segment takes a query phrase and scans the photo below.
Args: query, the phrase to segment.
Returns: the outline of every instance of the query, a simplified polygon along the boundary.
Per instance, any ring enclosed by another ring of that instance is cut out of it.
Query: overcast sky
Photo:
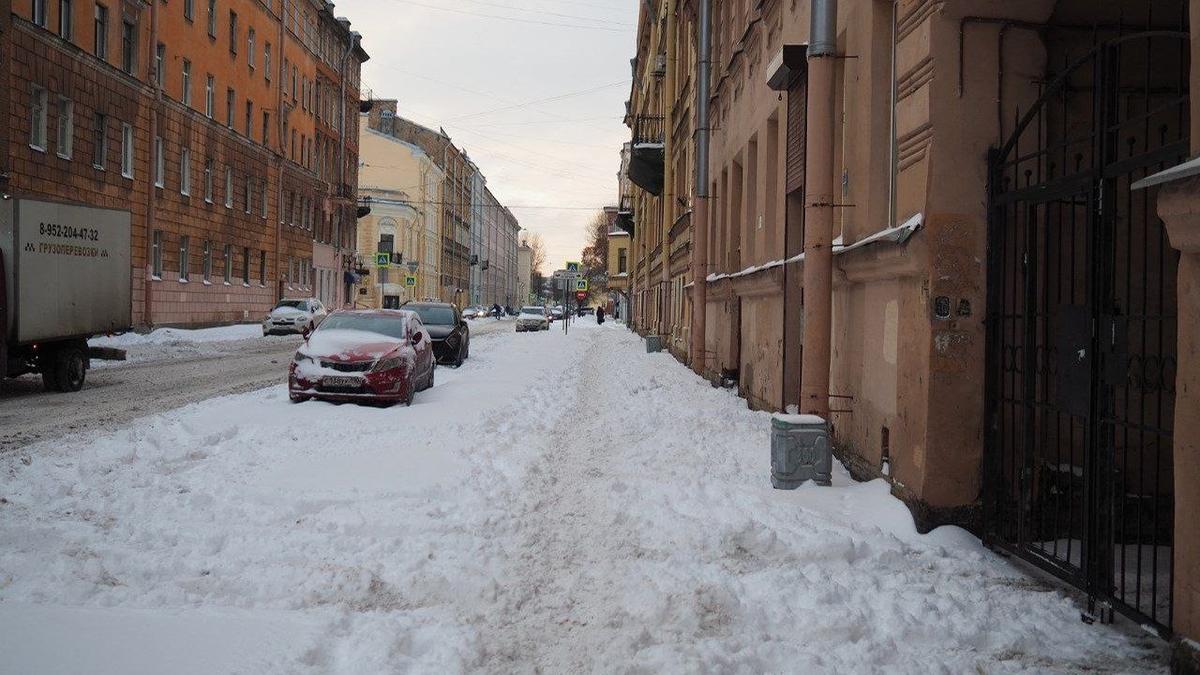
[[[620,145],[630,136],[621,119],[630,88],[629,60],[634,54],[638,0],[336,0],[336,14],[350,19],[371,59],[363,68],[363,86],[379,98],[398,98],[399,114],[435,129],[442,126],[479,166],[496,198],[511,209],[526,232],[540,233],[547,244],[550,271],[579,258],[586,223],[601,206],[616,203]]]

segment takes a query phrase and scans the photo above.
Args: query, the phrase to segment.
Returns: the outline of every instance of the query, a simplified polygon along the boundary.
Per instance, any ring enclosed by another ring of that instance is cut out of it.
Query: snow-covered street
[[[419,394],[413,407],[374,408],[313,402],[291,405],[284,385],[206,401],[137,421],[109,435],[73,436],[0,455],[0,673],[199,673],[584,672],[855,673],[1162,672],[1163,643],[1137,630],[1082,624],[1078,602],[984,549],[976,538],[952,527],[917,535],[908,512],[881,481],[858,485],[837,465],[833,487],[775,491],[769,483],[769,414],[749,411],[732,392],[713,388],[666,354],[646,354],[639,339],[619,325],[585,320],[545,333],[480,333],[462,369],[438,368],[436,388]]]

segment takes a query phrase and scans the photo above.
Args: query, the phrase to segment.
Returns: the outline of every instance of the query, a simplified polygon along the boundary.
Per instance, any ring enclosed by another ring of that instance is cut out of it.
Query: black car
[[[454,305],[447,303],[423,302],[411,302],[403,305],[403,309],[410,310],[418,314],[427,330],[432,341],[434,356],[438,363],[459,366],[469,357],[470,347],[470,336],[468,324]]]

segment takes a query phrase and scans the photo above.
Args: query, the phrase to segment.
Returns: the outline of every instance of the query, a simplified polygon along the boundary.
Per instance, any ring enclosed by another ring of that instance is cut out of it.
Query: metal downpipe
[[[708,185],[709,181],[709,103],[711,83],[711,0],[698,0],[698,4],[696,126],[695,133],[696,155],[692,242],[693,309],[690,352],[693,370],[703,376],[706,369],[705,336],[707,291],[709,203]]]
[[[832,298],[832,233],[835,207],[834,130],[835,65],[837,57],[837,0],[812,0],[810,42],[808,53],[809,92],[806,113],[807,137],[805,200],[804,265],[803,276],[805,305],[801,385],[801,408],[804,413],[815,414],[828,419],[830,382]]]

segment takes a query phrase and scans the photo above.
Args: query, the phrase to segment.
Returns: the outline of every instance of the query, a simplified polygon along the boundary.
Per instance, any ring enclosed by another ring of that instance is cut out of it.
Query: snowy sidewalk
[[[726,391],[713,389],[665,354],[644,354],[639,341],[620,326],[583,321],[562,332],[480,335],[461,370],[439,369],[436,389],[419,395],[413,408],[374,409],[313,403],[290,405],[282,387],[193,405],[106,437],[37,446],[0,461],[0,673],[49,673],[714,672],[1161,672],[1161,644],[1148,637],[1080,623],[1076,604],[1015,570],[963,532],[948,527],[923,537],[883,483],[853,484],[839,467],[834,488],[775,492],[768,482],[768,419]]]

